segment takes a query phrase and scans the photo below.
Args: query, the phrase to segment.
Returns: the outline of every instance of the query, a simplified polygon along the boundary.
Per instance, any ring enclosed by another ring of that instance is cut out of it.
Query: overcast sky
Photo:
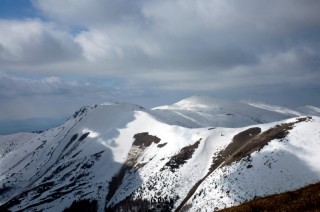
[[[20,119],[34,117],[56,117],[70,114],[83,105],[111,100],[134,102],[147,107],[171,103],[194,94],[210,95],[217,98],[236,99],[249,99],[287,105],[320,105],[320,0],[270,0],[266,1],[248,0],[79,0],[1,0],[0,7],[0,119]]]

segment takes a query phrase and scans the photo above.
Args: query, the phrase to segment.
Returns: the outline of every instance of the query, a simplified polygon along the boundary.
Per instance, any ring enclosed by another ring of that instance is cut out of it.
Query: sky
[[[147,107],[169,104],[195,94],[209,95],[215,98],[236,100],[245,99],[268,102],[281,105],[309,105],[320,106],[320,0],[272,0],[266,1],[254,0],[98,0],[3,0],[0,3],[0,120],[37,118],[46,117],[61,117],[69,115],[84,105],[113,101],[121,101],[134,103]]]

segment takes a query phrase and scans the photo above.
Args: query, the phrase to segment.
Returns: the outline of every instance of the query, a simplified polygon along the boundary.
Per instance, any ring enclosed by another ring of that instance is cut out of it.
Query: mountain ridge
[[[243,119],[241,127],[227,128],[215,124],[215,120],[205,123],[202,118],[190,114],[197,114],[202,111],[201,115],[210,120],[214,111],[203,113],[203,107],[197,108],[195,103],[188,114],[184,107],[182,114],[190,118],[201,127],[196,128],[180,116],[179,122],[175,123],[176,115],[172,116],[172,109],[153,109],[149,110],[137,105],[122,103],[106,103],[99,105],[84,106],[60,126],[38,134],[26,133],[0,137],[1,150],[0,155],[0,208],[17,211],[28,210],[61,211],[73,205],[82,204],[96,204],[98,211],[113,211],[130,209],[137,212],[140,206],[150,210],[178,210],[182,209],[197,210],[216,210],[240,204],[257,196],[263,196],[299,188],[320,180],[320,168],[317,164],[320,160],[316,154],[320,149],[320,144],[316,142],[319,135],[320,118],[316,116],[291,117],[282,120],[283,114],[273,117],[275,121],[268,123],[252,123],[252,119]],[[304,175],[295,172],[293,163],[305,171]],[[254,188],[244,192],[247,184],[253,182]],[[263,183],[270,186],[266,187],[258,180],[263,176],[267,181]],[[241,117],[239,112],[248,111],[235,109],[237,117]],[[260,114],[260,118],[270,114],[270,112]],[[271,181],[272,176],[280,179],[275,182]],[[222,116],[234,120],[232,115]],[[234,186],[231,182],[240,182]],[[256,145],[262,141],[260,148]],[[208,103],[206,109],[211,108]],[[248,183],[247,178],[253,181]],[[284,166],[286,162],[289,168]],[[265,110],[259,109],[255,112]]]

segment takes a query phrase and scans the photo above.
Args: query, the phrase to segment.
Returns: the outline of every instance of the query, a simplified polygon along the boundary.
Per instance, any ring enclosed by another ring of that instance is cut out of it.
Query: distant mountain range
[[[0,211],[215,211],[234,206],[262,197],[301,189],[312,184],[318,185],[320,178],[320,108],[309,106],[294,108],[282,107],[256,102],[236,102],[220,101],[204,96],[194,96],[170,105],[149,109],[134,104],[111,102],[83,107],[60,126],[38,133],[19,133],[0,137]],[[313,207],[320,207],[320,203],[315,202]]]

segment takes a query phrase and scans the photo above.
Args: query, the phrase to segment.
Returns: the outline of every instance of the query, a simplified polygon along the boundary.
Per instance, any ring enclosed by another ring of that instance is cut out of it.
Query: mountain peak
[[[139,105],[117,102],[108,102],[98,105],[92,105],[81,108],[64,125],[39,133],[26,133],[0,137],[0,211],[63,211],[67,208],[73,209],[82,206],[93,207],[100,211],[108,210],[115,211],[147,211],[160,210],[164,211],[185,210],[193,211],[202,210],[212,211],[243,203],[256,197],[279,193],[300,188],[320,180],[319,150],[320,146],[318,141],[320,118],[316,116],[308,117],[297,117],[294,113],[284,114],[279,108],[258,104],[235,103],[219,101],[207,96],[191,96],[164,109],[152,110],[144,109]],[[308,108],[314,112],[318,108]]]
[[[211,97],[203,95],[193,95],[193,96],[183,99],[171,105],[166,105],[153,108],[154,109],[166,109],[185,110],[208,110],[219,107],[219,103],[222,101],[219,101]]]

